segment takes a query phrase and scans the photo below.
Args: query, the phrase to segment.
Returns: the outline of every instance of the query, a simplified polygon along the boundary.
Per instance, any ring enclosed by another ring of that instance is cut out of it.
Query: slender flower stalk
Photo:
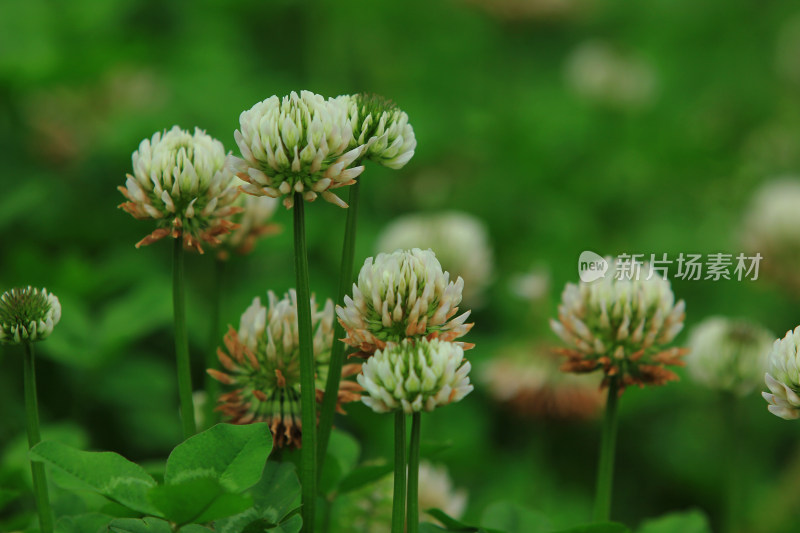
[[[60,321],[61,307],[58,298],[44,289],[36,289],[29,286],[25,288],[16,288],[6,292],[0,296],[0,343],[24,346],[24,390],[28,439],[30,449],[41,441],[39,422],[34,353],[32,343],[46,339],[52,333],[54,326]],[[31,466],[35,498],[39,515],[40,529],[41,533],[52,533],[54,529],[52,513],[49,501],[47,481],[44,466],[41,462],[31,461]]]
[[[408,474],[408,502],[407,533],[418,533],[419,529],[419,473],[420,451],[421,412],[415,411],[412,416],[411,438],[409,451]]]
[[[406,474],[407,470],[406,453],[406,416],[403,411],[399,410],[395,412],[395,429],[394,474],[394,486],[392,512],[392,526],[391,533],[404,533],[404,525],[406,506]]]
[[[39,425],[38,407],[33,346],[31,342],[27,341],[23,343],[25,348],[24,371],[24,390],[27,420],[28,441],[30,449],[41,441]],[[41,533],[50,533],[54,531],[52,512],[50,507],[46,475],[43,463],[36,461],[31,461],[31,466],[35,496],[39,517]]]
[[[345,356],[345,344],[341,342],[334,342],[331,353],[330,368],[320,413],[320,418],[318,430],[318,469],[322,472],[333,423],[337,399],[337,395],[331,392],[339,390],[339,383]],[[337,304],[342,303],[347,294],[352,282],[355,248],[359,192],[360,180],[350,186],[347,216],[340,271]],[[342,325],[336,320],[334,332],[334,339],[344,338],[345,332]]]
[[[301,385],[301,421],[303,432],[303,444],[301,450],[302,516],[304,532],[314,532],[317,477],[316,434],[316,397],[314,375],[314,362],[312,337],[308,264],[305,234],[304,205],[302,193],[296,192],[294,198],[294,248],[297,291],[297,312],[299,339]]]
[[[602,429],[601,445],[597,475],[596,494],[594,513],[594,520],[600,522],[610,520],[611,501],[616,440],[617,434],[617,410],[619,395],[618,378],[614,377],[609,380],[608,387],[608,396]]]
[[[188,335],[186,327],[184,273],[184,263],[183,242],[179,239],[175,239],[173,246],[173,302],[176,362],[182,427],[184,439],[191,437],[196,433],[195,413],[193,403],[191,374],[189,354]]]

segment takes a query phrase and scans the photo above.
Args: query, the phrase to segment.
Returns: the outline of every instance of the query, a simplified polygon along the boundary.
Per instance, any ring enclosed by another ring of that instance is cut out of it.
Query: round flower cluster
[[[617,377],[621,389],[629,385],[660,385],[678,378],[675,374],[664,367],[668,365],[683,366],[681,358],[688,351],[680,348],[665,349],[665,345],[671,342],[682,329],[685,315],[683,301],[676,302],[669,282],[643,264],[637,277],[618,279],[613,273],[624,270],[624,266],[618,266],[608,258],[609,266],[607,275],[593,281],[567,285],[563,291],[558,320],[551,320],[551,328],[568,346],[560,351],[568,360],[562,367],[564,371],[582,373],[601,369],[605,372],[604,386],[610,378]]]
[[[351,97],[350,118],[353,125],[353,140],[350,147],[365,146],[361,158],[374,161],[384,166],[394,169],[402,168],[413,156],[416,145],[415,135],[412,127],[409,123],[407,114],[400,109],[392,102],[380,96],[359,94]]]
[[[792,330],[788,331],[784,337],[775,341],[769,354],[769,366],[765,378],[766,384],[771,393],[762,392],[763,397],[769,402],[768,410],[777,416],[789,420],[800,418],[800,356],[797,349],[800,345],[800,326]]]
[[[231,216],[230,220],[237,226],[229,233],[219,236],[218,257],[223,260],[228,258],[232,252],[242,255],[250,253],[259,238],[269,235],[274,235],[280,231],[280,225],[269,222],[275,212],[278,203],[276,199],[264,196],[258,197],[246,195],[240,195],[235,204],[243,210]]]
[[[135,246],[147,245],[169,235],[175,238],[182,238],[186,248],[203,252],[201,243],[206,242],[215,245],[219,243],[217,237],[233,229],[236,225],[225,218],[241,210],[233,204],[239,193],[234,174],[225,168],[226,156],[222,143],[197,128],[193,134],[174,126],[171,130],[154,134],[152,138],[143,140],[132,156],[133,175],[128,174],[125,186],[117,187],[127,199],[120,207],[137,219],[155,219],[159,227]]]
[[[501,355],[492,358],[482,370],[481,375],[492,397],[519,415],[539,419],[569,420],[574,419],[582,420],[595,418],[601,412],[605,398],[598,386],[600,381],[595,376],[568,374],[559,371],[558,358],[551,351],[528,346],[521,346]]]
[[[761,264],[763,271],[780,283],[796,292],[800,291],[800,278],[796,266],[800,260],[800,212],[797,208],[800,197],[800,180],[793,178],[785,178],[768,182],[757,191],[745,215],[742,239],[744,247],[753,254],[760,253],[763,257]]]
[[[744,320],[734,320],[722,317],[712,317],[705,320],[693,330],[688,342],[689,354],[686,359],[688,371],[694,380],[712,389],[727,391],[743,396],[752,392],[761,382],[767,363],[767,357],[775,336],[760,325]]]
[[[361,400],[376,412],[388,412],[400,409],[407,413],[430,411],[439,406],[459,401],[473,389],[468,376],[471,366],[464,358],[463,348],[456,344],[435,339],[429,341],[424,339],[415,342],[406,339],[400,343],[391,345],[378,351],[363,364],[361,373],[357,377],[358,382],[368,394]]]
[[[473,308],[483,303],[483,293],[491,281],[493,264],[492,250],[489,244],[488,232],[484,223],[470,214],[453,211],[428,214],[423,213],[408,215],[398,218],[383,231],[378,240],[378,251],[386,252],[398,249],[406,249],[414,247],[429,248],[434,251],[443,268],[464,279],[463,300]]]
[[[348,95],[328,99],[306,90],[280,98],[274,95],[240,114],[240,128],[234,134],[243,158],[231,157],[229,165],[246,184],[241,187],[244,192],[257,196],[283,197],[284,207],[293,207],[295,194],[300,193],[305,201],[314,201],[319,194],[327,201],[343,207],[348,205],[332,191],[337,188],[353,184],[365,168],[358,164],[364,159],[370,159],[390,168],[400,168],[413,156],[416,140],[406,114],[389,102],[379,97]]]
[[[298,446],[302,443],[299,344],[296,291],[292,290],[280,300],[269,291],[267,308],[262,305],[260,298],[255,298],[242,316],[238,332],[231,327],[223,340],[227,351],[218,349],[218,357],[225,371],[209,369],[209,374],[224,384],[234,386],[235,390],[220,396],[218,409],[230,418],[233,423],[267,422],[270,426],[276,446]],[[311,305],[316,392],[317,400],[321,398],[327,377],[333,336],[333,303],[328,299],[321,311],[312,297]],[[359,399],[359,387],[354,381],[342,380],[337,398],[340,404]],[[351,363],[342,369],[343,376],[349,376],[358,372],[360,365]]]
[[[364,355],[368,356],[377,350],[385,348],[388,343],[397,343],[407,338],[416,339],[437,337],[442,340],[451,341],[464,335],[471,329],[472,324],[465,324],[470,312],[455,316],[462,298],[463,279],[459,277],[454,283],[449,280],[449,273],[444,272],[434,253],[430,250],[415,249],[409,250],[399,250],[389,254],[380,254],[375,258],[368,258],[360,271],[357,284],[353,285],[353,297],[345,296],[344,307],[337,306],[338,317],[347,334],[344,342],[358,349]],[[465,350],[473,345],[459,342]]]
[[[61,315],[61,306],[57,297],[45,289],[37,289],[29,286],[24,288],[15,288],[5,292],[0,298],[0,342],[7,344],[19,344],[46,339],[52,332],[55,325],[59,322]]]

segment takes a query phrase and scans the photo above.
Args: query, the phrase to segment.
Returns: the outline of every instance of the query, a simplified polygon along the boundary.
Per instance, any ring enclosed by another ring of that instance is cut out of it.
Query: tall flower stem
[[[205,363],[207,368],[215,368],[218,363],[216,352],[220,339],[220,322],[222,293],[226,262],[216,257],[214,267],[211,301],[211,308],[209,340]],[[205,425],[208,427],[213,426],[216,421],[215,403],[220,391],[219,382],[211,377],[208,373],[205,373],[205,382],[206,400],[204,411]]]
[[[295,193],[294,204],[294,246],[296,281],[301,384],[301,412],[302,434],[301,461],[302,507],[303,529],[306,533],[312,533],[315,529],[315,509],[317,474],[316,455],[316,396],[311,321],[309,279],[304,216],[304,201],[301,193]]]
[[[331,352],[329,371],[320,414],[318,450],[318,465],[321,473],[324,462],[334,419],[337,397],[345,355],[345,343],[338,341],[345,336],[344,327],[336,320],[334,326],[334,342]],[[344,297],[349,293],[352,283],[356,235],[357,217],[360,181],[356,181],[349,189],[349,206],[347,210],[346,225],[342,253],[337,300],[337,304],[343,305]]]
[[[27,420],[27,428],[29,447],[31,448],[41,441],[39,425],[38,407],[33,347],[30,342],[25,342],[24,373],[24,391]],[[40,529],[42,533],[53,533],[53,518],[49,500],[46,476],[43,463],[36,461],[31,461],[32,474],[35,498],[39,515]]]
[[[175,238],[174,242],[173,255],[173,301],[175,345],[177,368],[177,373],[182,426],[184,440],[196,434],[196,425],[194,415],[188,337],[186,325],[185,306],[184,261],[183,243],[181,238]]]
[[[395,411],[395,422],[394,479],[394,483],[391,533],[404,533],[404,523],[406,506],[406,415],[402,410]]]
[[[597,474],[596,496],[594,512],[594,520],[598,522],[608,521],[610,517],[614,462],[617,431],[617,413],[619,384],[617,377],[613,377],[609,380],[607,401],[603,423],[599,462]]]
[[[418,533],[419,529],[419,504],[418,487],[419,473],[420,451],[420,436],[421,412],[415,412],[412,416],[412,422],[409,453],[408,470],[408,505],[407,533]]]

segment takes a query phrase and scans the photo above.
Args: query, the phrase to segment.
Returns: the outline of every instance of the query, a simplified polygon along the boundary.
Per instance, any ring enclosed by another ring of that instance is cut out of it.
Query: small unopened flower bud
[[[401,168],[413,157],[416,146],[416,141],[413,129],[409,123],[407,114],[400,109],[391,101],[376,95],[357,94],[351,97],[350,119],[353,125],[353,139],[351,143],[352,147],[363,145],[365,148],[361,158],[369,159],[389,168],[397,169]]]
[[[407,413],[430,411],[439,406],[459,401],[473,390],[468,377],[471,366],[465,359],[462,347],[456,344],[435,339],[430,341],[423,339],[416,342],[407,340],[378,351],[362,365],[362,372],[356,378],[367,394],[361,398],[364,403],[379,413],[401,410]]]
[[[61,306],[57,297],[45,289],[37,289],[29,286],[25,288],[16,288],[6,292],[0,297],[0,341],[6,344],[19,344],[46,339],[52,332],[55,325],[59,322],[61,315]]]

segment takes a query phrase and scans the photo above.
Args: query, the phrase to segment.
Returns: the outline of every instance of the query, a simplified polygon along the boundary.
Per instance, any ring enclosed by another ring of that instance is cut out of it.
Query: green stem
[[[210,323],[209,345],[206,355],[206,368],[218,368],[219,362],[216,353],[217,348],[220,344],[221,335],[220,328],[221,303],[226,261],[216,258],[214,267]],[[220,383],[205,372],[204,384],[206,393],[206,401],[204,409],[205,427],[212,427],[217,422],[217,414],[215,410],[216,402],[221,390]]]
[[[39,426],[38,406],[36,386],[35,367],[33,348],[31,342],[25,342],[24,373],[24,391],[27,419],[27,427],[29,447],[32,448],[41,441]],[[53,533],[53,520],[50,506],[46,476],[43,463],[36,461],[31,461],[31,466],[35,498],[39,516],[40,527],[41,533]]]
[[[175,238],[174,242],[173,255],[173,300],[175,345],[179,396],[182,426],[184,440],[196,434],[193,402],[188,340],[186,325],[185,305],[184,268],[183,242],[181,238]]]
[[[407,533],[418,533],[419,529],[419,507],[418,486],[419,472],[420,450],[420,434],[421,412],[414,412],[412,416],[411,438],[410,442],[408,472],[408,508]]]
[[[334,324],[334,343],[332,347],[326,386],[320,413],[318,451],[318,467],[321,474],[326,455],[334,418],[342,369],[345,357],[345,344],[337,340],[345,337],[344,327],[337,320]],[[346,224],[338,286],[337,304],[342,306],[345,296],[351,291],[355,248],[358,203],[360,182],[356,181],[349,189],[349,207],[347,211]]]
[[[404,533],[404,525],[406,501],[406,428],[406,414],[401,410],[396,410],[395,415],[394,485],[391,533]]]
[[[618,382],[617,377],[612,377],[609,382],[606,408],[603,422],[602,437],[597,477],[596,494],[594,513],[594,520],[598,522],[608,521],[610,517],[614,462],[617,428]]]
[[[301,453],[302,514],[303,522],[303,531],[311,533],[315,530],[315,508],[317,475],[316,464],[316,402],[315,371],[311,325],[310,297],[304,214],[304,201],[301,193],[295,193],[294,204],[294,243],[295,261],[300,362],[302,442]]]

